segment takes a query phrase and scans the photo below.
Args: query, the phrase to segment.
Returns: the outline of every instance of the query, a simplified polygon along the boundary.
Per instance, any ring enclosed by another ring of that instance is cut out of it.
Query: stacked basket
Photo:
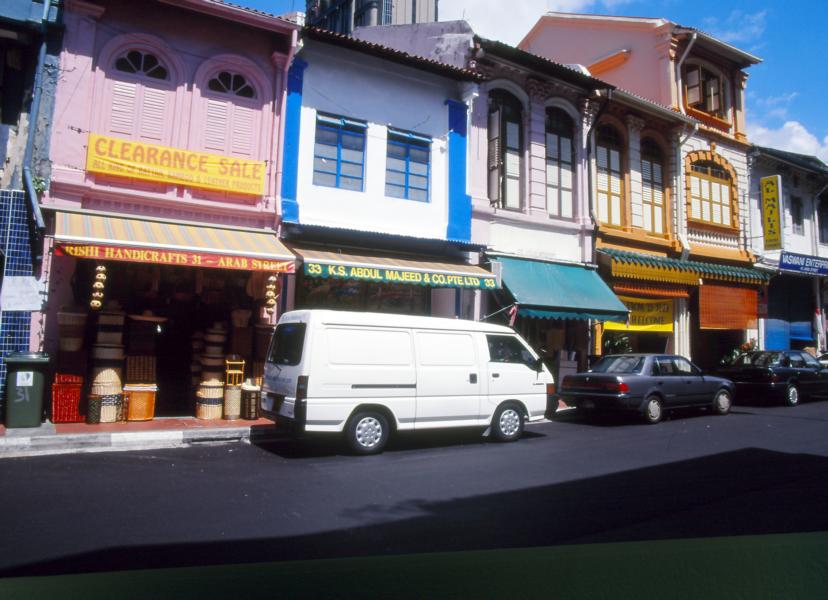
[[[124,360],[123,331],[125,316],[121,311],[107,311],[99,313],[97,326],[96,343],[93,347],[92,358],[91,385],[88,400],[87,423],[109,423],[117,421],[122,415],[123,366]]]
[[[195,331],[191,338],[191,384],[194,389],[198,387],[201,381],[202,366],[201,361],[202,355],[204,348],[204,333],[200,331]]]
[[[160,327],[167,319],[153,315],[151,311],[146,311],[140,315],[129,315],[128,354],[126,361],[126,384],[124,388],[124,418],[131,421],[152,420],[154,416],[157,385],[156,337]]]
[[[226,328],[221,323],[216,323],[213,328],[207,329],[204,336],[204,350],[200,360],[201,364],[201,380],[196,395],[196,417],[202,419],[221,419],[223,412],[224,390],[224,349],[227,338]]]

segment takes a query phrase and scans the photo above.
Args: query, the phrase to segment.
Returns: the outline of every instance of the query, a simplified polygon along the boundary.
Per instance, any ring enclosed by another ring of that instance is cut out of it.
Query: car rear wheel
[[[727,390],[719,390],[714,398],[713,407],[714,412],[719,415],[725,415],[730,412],[732,405],[732,398],[730,394]]]
[[[649,424],[655,424],[660,422],[663,417],[663,404],[662,399],[655,395],[651,395],[646,399],[643,414],[645,421]]]
[[[796,406],[799,402],[800,398],[798,389],[796,385],[791,384],[787,386],[785,394],[785,401],[787,406]]]
[[[388,441],[390,430],[388,422],[385,416],[378,412],[368,411],[355,413],[348,422],[346,429],[346,438],[350,447],[355,453],[363,455],[376,454],[382,452]]]
[[[517,440],[521,437],[524,426],[524,418],[522,412],[516,405],[511,404],[507,404],[498,408],[494,415],[492,423],[492,430],[494,438],[501,442],[508,442]]]

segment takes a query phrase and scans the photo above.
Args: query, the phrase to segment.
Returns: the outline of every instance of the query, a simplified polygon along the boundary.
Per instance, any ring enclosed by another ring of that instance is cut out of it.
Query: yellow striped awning
[[[439,287],[493,289],[500,287],[497,277],[480,266],[448,261],[442,258],[431,258],[364,252],[366,251],[342,252],[327,248],[305,247],[291,244],[291,249],[304,261],[303,273],[311,277],[332,278],[379,282],[398,283]]]
[[[295,257],[278,239],[274,231],[227,227],[221,225],[176,221],[90,212],[78,212],[56,209],[54,230],[55,248],[58,254],[101,261],[119,261],[243,270],[291,273],[295,271]]]

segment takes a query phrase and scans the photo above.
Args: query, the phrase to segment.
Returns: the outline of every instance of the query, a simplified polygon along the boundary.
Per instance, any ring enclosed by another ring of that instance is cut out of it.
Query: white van
[[[459,427],[486,427],[497,440],[510,441],[520,438],[525,421],[543,420],[554,389],[553,378],[541,360],[521,337],[508,327],[473,321],[400,315],[322,310],[302,310],[285,313],[280,319],[271,342],[265,367],[261,407],[264,415],[297,431],[342,433],[356,454],[379,453],[396,431]]]

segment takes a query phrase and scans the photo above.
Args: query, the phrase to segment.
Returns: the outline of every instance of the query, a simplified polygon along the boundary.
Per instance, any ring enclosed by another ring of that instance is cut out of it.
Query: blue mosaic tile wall
[[[28,223],[28,206],[24,191],[0,190],[0,250],[5,258],[3,276],[33,276],[32,260]],[[0,305],[0,391],[0,415],[4,415],[6,367],[4,357],[13,352],[29,350],[31,313],[17,311],[3,312]]]

